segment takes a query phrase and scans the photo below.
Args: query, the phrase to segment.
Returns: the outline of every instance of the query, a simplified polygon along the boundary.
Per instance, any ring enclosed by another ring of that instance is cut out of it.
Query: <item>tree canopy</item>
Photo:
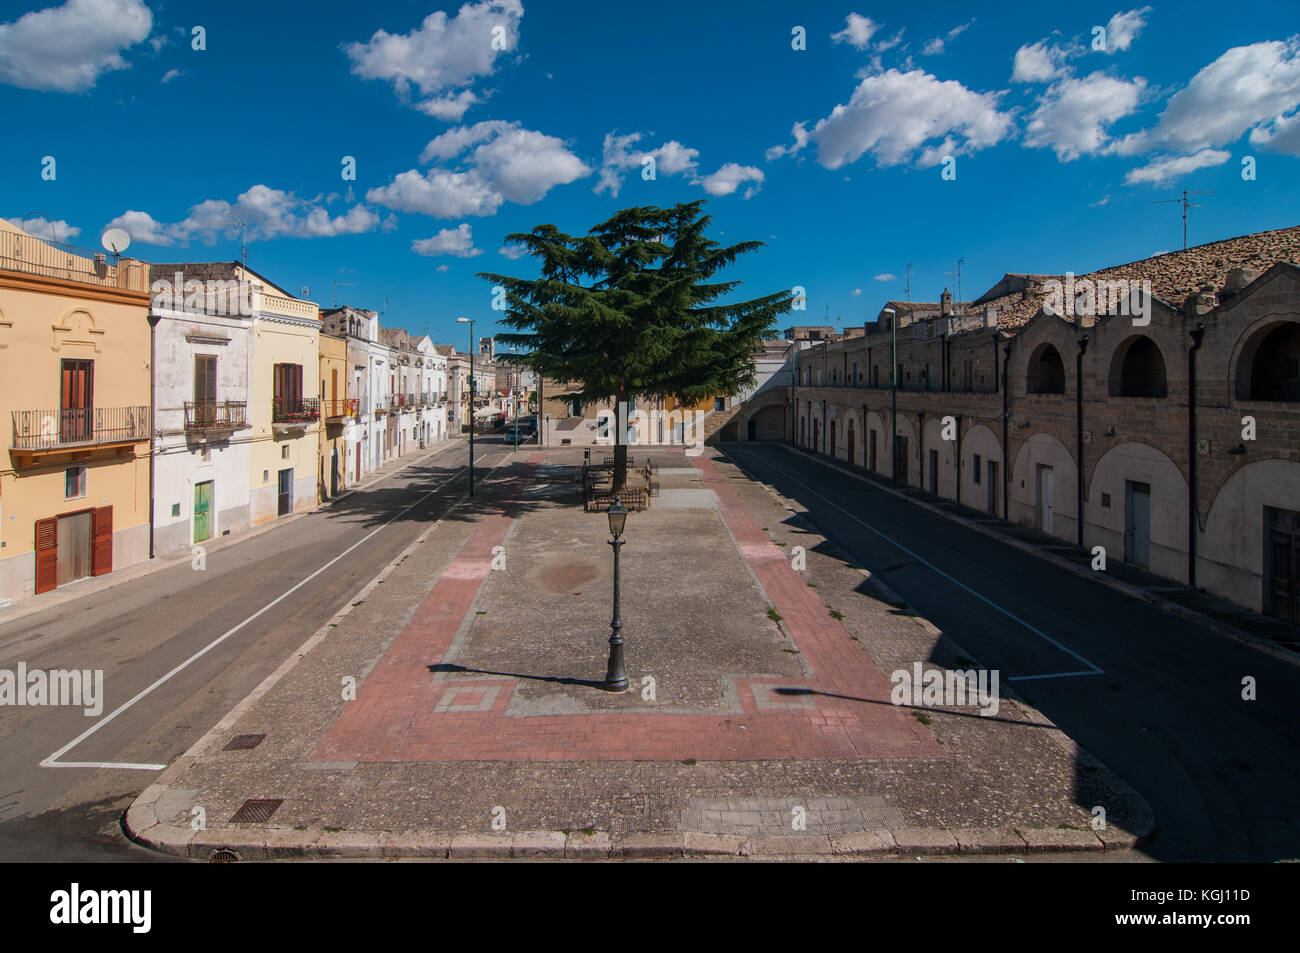
[[[739,390],[754,382],[753,354],[760,341],[774,336],[773,319],[791,309],[793,299],[787,290],[744,301],[724,301],[741,282],[712,280],[741,255],[759,249],[763,243],[753,240],[724,247],[706,236],[711,220],[697,201],[664,208],[651,206],[624,209],[580,237],[566,234],[550,224],[506,236],[506,243],[522,245],[540,264],[540,276],[532,279],[480,272],[479,276],[505,289],[506,317],[501,321],[516,332],[498,335],[497,341],[523,351],[512,359],[551,379],[581,384],[572,396],[581,404],[638,397],[674,397],[686,404]]]

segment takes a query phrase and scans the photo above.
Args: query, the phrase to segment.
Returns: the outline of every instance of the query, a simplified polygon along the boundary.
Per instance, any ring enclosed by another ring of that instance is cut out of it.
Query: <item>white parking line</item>
[[[912,550],[862,520],[784,470],[767,460],[761,460],[764,464],[842,513],[866,529],[880,537],[963,590],[1014,621],[1061,651],[1089,667],[1087,671],[1031,676],[1020,676],[1008,677],[1007,681],[1036,679],[1076,675],[1094,675],[1103,673],[1103,669],[1044,633],[1036,627],[995,603],[980,593],[945,572]]]
[[[58,750],[39,763],[40,767],[111,768],[134,770],[163,770],[167,765],[135,763],[89,762],[59,762],[59,758],[193,663],[348,555],[398,519],[436,493],[466,470],[468,466],[461,466],[443,482],[399,512],[285,592],[227,631],[147,687]]]

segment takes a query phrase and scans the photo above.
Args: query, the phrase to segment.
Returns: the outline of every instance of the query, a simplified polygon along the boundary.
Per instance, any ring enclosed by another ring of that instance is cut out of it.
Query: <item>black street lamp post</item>
[[[608,541],[613,549],[614,560],[613,569],[613,617],[611,623],[610,650],[604,687],[606,691],[617,692],[626,691],[629,685],[624,662],[624,644],[620,614],[620,584],[619,551],[624,542],[621,538],[623,532],[628,510],[622,505],[620,497],[616,496],[608,511],[609,528],[613,538]]]

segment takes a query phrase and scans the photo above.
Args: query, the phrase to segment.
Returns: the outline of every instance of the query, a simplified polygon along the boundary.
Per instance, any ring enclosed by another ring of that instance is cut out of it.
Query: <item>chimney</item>
[[[945,288],[941,295],[940,306],[940,314],[943,316],[949,316],[953,314],[951,293]]]
[[[1186,298],[1184,304],[1184,314],[1188,317],[1195,317],[1207,313],[1215,308],[1218,302],[1211,285],[1203,285],[1199,290],[1191,292]]]
[[[1257,269],[1249,267],[1240,267],[1229,270],[1221,292],[1224,297],[1237,294],[1260,276],[1261,272]]]
[[[987,329],[996,328],[998,323],[996,308],[992,306],[986,306],[983,325]]]

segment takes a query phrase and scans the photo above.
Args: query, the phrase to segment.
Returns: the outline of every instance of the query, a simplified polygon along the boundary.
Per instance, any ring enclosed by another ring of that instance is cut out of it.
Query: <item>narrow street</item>
[[[725,453],[754,478],[766,482],[803,509],[819,531],[883,581],[985,667],[1000,669],[1004,681],[1143,794],[1155,812],[1156,834],[1143,852],[1160,861],[1270,861],[1300,857],[1300,795],[1294,783],[1294,766],[1300,762],[1300,669],[1060,568],[1034,556],[906,502],[856,474],[816,456],[772,444],[725,445]],[[1259,700],[1242,700],[1242,678],[1255,677]]]
[[[88,718],[79,707],[5,707],[0,726],[0,860],[163,860],[125,840],[118,825],[124,807],[157,775],[158,769],[178,756],[252,690],[367,582],[467,491],[468,443],[459,440],[414,458],[411,463],[330,506],[295,518],[253,537],[211,549],[201,573],[185,561],[0,625],[0,667],[103,669],[105,695],[102,714]],[[476,449],[476,469],[490,467],[507,455],[490,441]]]

